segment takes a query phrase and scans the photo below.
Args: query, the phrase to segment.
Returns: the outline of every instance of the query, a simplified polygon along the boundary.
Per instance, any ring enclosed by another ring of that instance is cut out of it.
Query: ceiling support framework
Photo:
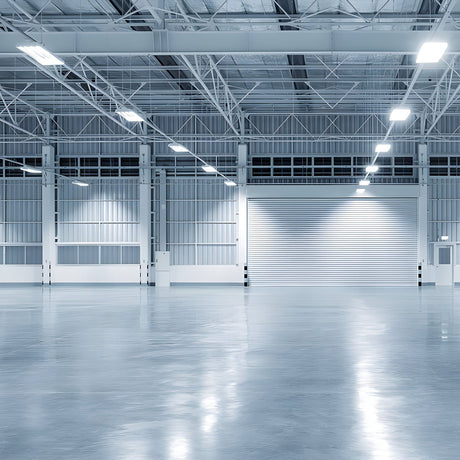
[[[375,142],[381,140],[389,126],[387,114],[340,114],[336,115],[292,113],[275,116],[268,114],[248,114],[248,122],[246,140],[250,142],[281,143],[310,142],[316,144],[324,144],[322,148],[329,143],[341,143],[366,142],[370,148]],[[180,116],[176,114],[166,116],[174,122],[169,123],[160,116],[152,116],[151,122],[157,126],[168,136],[184,144],[194,145],[198,143],[238,143],[240,138],[230,131],[219,115],[202,114],[184,115]],[[122,142],[139,143],[139,133],[130,134],[122,130],[116,132],[106,122],[106,116],[100,114],[77,114],[77,118],[82,118],[81,123],[77,123],[73,131],[65,121],[76,116],[70,114],[53,116],[52,120],[54,133],[44,139],[51,143],[113,143]],[[424,140],[416,125],[419,119],[417,117],[400,131],[392,133],[392,141],[405,143]],[[442,122],[437,129],[425,138],[429,142],[460,142],[460,133],[442,130]],[[13,143],[25,141],[39,142],[26,136],[10,135],[6,131],[0,138],[0,142]],[[164,136],[150,130],[142,133],[149,141],[164,144],[168,143]],[[94,126],[100,126],[100,130],[95,133]],[[455,119],[453,114],[445,116]],[[34,117],[29,114],[29,121]],[[216,123],[220,119],[220,124]]]
[[[443,15],[439,22],[434,25],[430,32],[430,38],[426,41],[431,41],[436,38],[438,41],[440,38],[440,33],[442,36],[442,31],[446,24],[458,0],[447,0],[442,5],[440,9]],[[424,68],[424,64],[419,64],[412,76],[411,80],[403,97],[399,104],[401,106],[405,106],[410,95],[413,90],[416,83]],[[389,126],[385,135],[382,141],[384,143],[388,140],[395,125],[395,121],[392,121]],[[379,156],[379,152],[375,152],[371,165],[375,164]],[[366,181],[370,174],[368,171],[364,177]],[[422,126],[424,123],[424,118],[422,118]]]

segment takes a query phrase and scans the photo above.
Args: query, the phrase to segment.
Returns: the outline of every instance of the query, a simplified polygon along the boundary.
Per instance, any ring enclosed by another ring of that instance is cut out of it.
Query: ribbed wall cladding
[[[417,200],[408,198],[380,199],[345,199],[251,199],[248,203],[248,259],[249,281],[252,286],[354,285],[359,286],[384,285],[417,285]]]
[[[122,142],[118,141],[110,142],[110,137],[117,135],[121,137],[126,137],[126,131],[118,125],[105,117],[57,117],[55,126],[53,127],[61,132],[73,133],[74,137],[70,142],[59,142],[56,146],[56,152],[60,155],[85,156],[98,155],[134,155],[138,154],[139,145],[139,141],[135,139],[128,142],[126,139]],[[137,128],[132,128],[135,132]]]
[[[267,136],[276,135],[277,140],[258,140],[250,141],[250,154],[296,154],[300,155],[317,154],[337,154],[366,155],[374,153],[375,144],[379,137],[385,134],[387,121],[385,117],[379,116],[357,115],[319,116],[298,114],[294,115],[251,115],[250,120],[250,129],[253,133]],[[414,140],[394,142],[392,154],[414,154],[416,150]],[[416,127],[406,127],[407,134],[416,134]],[[328,139],[328,135],[337,139]],[[297,139],[303,135],[303,139]]]
[[[226,187],[222,180],[196,179],[168,179],[167,184],[167,233],[168,249],[171,253],[171,265],[232,265],[237,263],[237,192],[234,187]]]
[[[428,192],[428,233],[429,255],[429,263],[433,263],[433,243],[441,240],[441,236],[448,236],[448,242],[460,243],[460,182],[459,178],[431,178],[429,183]],[[455,263],[460,264],[460,258],[458,257]],[[456,247],[460,247],[458,243]]]
[[[428,149],[429,154],[460,154],[460,142],[458,142],[458,137],[460,134],[460,117],[458,116],[446,116],[440,119],[433,132],[435,135],[439,135],[439,140],[435,142],[429,142]],[[455,136],[451,135],[455,132]]]
[[[41,181],[36,179],[2,179],[0,183],[0,241],[4,243],[39,243],[42,241],[41,186]]]
[[[139,241],[139,184],[137,179],[94,179],[88,180],[90,187],[76,187],[68,180],[58,180],[58,200],[57,205],[58,241],[62,243],[79,242],[104,243],[113,242],[122,243]]]

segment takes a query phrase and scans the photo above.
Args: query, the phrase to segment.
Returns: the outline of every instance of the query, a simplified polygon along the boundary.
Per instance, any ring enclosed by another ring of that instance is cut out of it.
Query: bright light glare
[[[367,186],[371,183],[370,182],[369,180],[361,180],[360,182],[359,180],[359,185],[362,186]]]
[[[446,241],[450,238],[447,236],[441,236],[441,239],[442,241]]]
[[[375,148],[375,153],[387,153],[391,148],[391,144],[377,144]]]
[[[171,443],[170,448],[170,458],[173,459],[184,459],[188,458],[189,448],[188,441],[184,438],[177,438]]]
[[[40,64],[45,66],[56,65],[63,65],[64,62],[42,47],[38,45],[29,45],[25,46],[18,46],[17,48],[25,53],[35,60]]]
[[[441,58],[444,54],[448,46],[448,42],[425,42],[420,49],[416,61],[418,63],[437,63]]]
[[[230,180],[226,180],[224,183],[226,184],[224,185],[231,186],[236,186],[236,183],[235,182]]]
[[[365,189],[363,188],[358,188],[357,190],[356,188],[356,193],[357,193],[361,194],[365,192]]]
[[[369,173],[374,173],[378,171],[379,167],[376,165],[371,165],[366,167],[366,172]]]
[[[169,146],[168,147],[172,149],[175,152],[179,152],[177,153],[184,152],[189,152],[189,150],[187,148],[180,144],[175,143],[171,143],[167,145]]]
[[[90,185],[88,183],[77,180],[75,180],[71,182],[73,183],[71,184],[76,185],[82,187],[86,187]]]
[[[218,171],[212,166],[208,165],[204,165],[203,167],[202,165],[202,168],[205,172],[210,173],[214,173]]]
[[[146,121],[139,114],[132,110],[126,109],[120,109],[115,112],[126,120],[130,122],[139,122]]]
[[[411,110],[407,108],[395,108],[391,113],[390,117],[390,121],[402,121],[406,120],[409,116],[411,112]]]
[[[23,171],[32,174],[42,174],[42,171],[39,169],[26,166],[19,168]]]

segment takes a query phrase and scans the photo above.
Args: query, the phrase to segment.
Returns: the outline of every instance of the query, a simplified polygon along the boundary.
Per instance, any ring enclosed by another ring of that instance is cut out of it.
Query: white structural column
[[[155,251],[155,286],[160,287],[168,287],[170,284],[170,253],[166,251],[167,243],[167,196],[166,175],[166,171],[163,169],[159,171],[159,251]]]
[[[248,150],[248,144],[238,144],[238,175],[237,179],[238,185],[238,263],[241,268],[241,272],[244,283],[244,275],[245,271],[244,268],[247,264],[247,172]]]
[[[422,266],[422,283],[425,277],[427,271],[428,253],[428,235],[427,237],[428,231],[428,149],[427,144],[418,144],[418,151],[419,175],[419,187],[420,187],[418,203],[418,225],[419,247],[418,254],[419,252],[419,262]]]
[[[140,284],[149,284],[149,277],[151,261],[151,149],[150,145],[142,144],[139,148],[140,183],[139,198],[140,248]]]
[[[42,234],[43,256],[43,261],[42,284],[52,284],[52,273],[57,261],[57,252],[55,238],[55,176],[54,172],[55,164],[55,152],[54,147],[45,144],[42,148],[42,165],[43,169],[42,180]]]
[[[163,252],[166,251],[167,239],[167,202],[166,171],[162,168],[159,172],[159,250]]]

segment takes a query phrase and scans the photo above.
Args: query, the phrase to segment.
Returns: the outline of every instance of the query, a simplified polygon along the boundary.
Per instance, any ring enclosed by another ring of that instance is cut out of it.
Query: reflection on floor
[[[128,286],[18,287],[2,286],[0,290],[0,459],[123,459],[266,460],[271,459],[378,460],[448,460],[460,458],[460,328],[460,289],[451,288],[288,288],[192,287],[153,288]]]

